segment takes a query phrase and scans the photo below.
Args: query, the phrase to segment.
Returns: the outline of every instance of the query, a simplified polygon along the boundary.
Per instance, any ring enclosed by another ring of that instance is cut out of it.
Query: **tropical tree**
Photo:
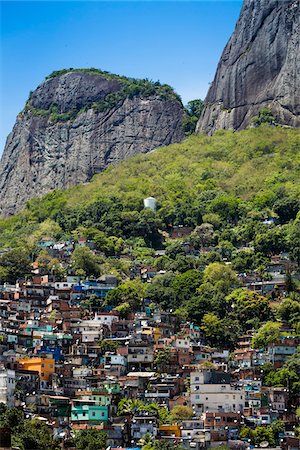
[[[95,428],[89,428],[89,429],[77,431],[74,439],[77,450],[104,450],[106,447],[107,438],[108,438],[107,434],[104,432]]]
[[[252,344],[253,348],[267,348],[269,344],[277,342],[280,336],[282,327],[282,323],[280,322],[273,322],[269,321],[262,325],[252,339]]]
[[[170,419],[169,419],[171,423],[178,422],[180,422],[184,420],[192,419],[194,415],[193,409],[189,406],[181,405],[177,405],[171,410],[170,415]]]
[[[163,350],[159,350],[156,355],[154,359],[154,367],[156,367],[156,370],[161,373],[165,373],[169,371],[170,370],[171,358],[171,353],[170,348],[164,348]]]
[[[83,246],[84,247],[77,246],[74,251],[72,255],[72,268],[75,274],[82,273],[88,276],[94,276],[96,277],[100,275],[100,267],[97,258],[91,250],[87,247]]]
[[[136,310],[140,307],[145,294],[145,286],[140,280],[137,279],[133,280],[129,280],[123,283],[119,286],[108,293],[104,302],[108,305],[117,306],[125,303],[129,304],[132,310]]]
[[[15,248],[3,254],[0,258],[0,281],[9,283],[14,284],[16,280],[23,277],[27,274],[30,274],[32,267],[31,268],[30,254],[23,248]]]

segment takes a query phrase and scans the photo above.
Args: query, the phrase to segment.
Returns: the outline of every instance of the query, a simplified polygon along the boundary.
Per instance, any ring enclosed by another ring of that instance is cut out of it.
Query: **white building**
[[[95,315],[95,321],[99,321],[102,325],[107,325],[111,330],[112,323],[119,320],[119,316],[115,314],[111,313],[99,313]]]
[[[94,320],[79,320],[77,324],[73,324],[71,325],[72,331],[73,333],[77,333],[82,335],[82,343],[92,343],[96,342],[101,339],[102,339],[103,335],[103,329],[102,322],[98,320],[92,319]]]
[[[15,386],[15,372],[16,371],[8,369],[2,368],[0,370],[0,403],[3,403],[9,407],[14,407],[15,400],[14,396]]]
[[[191,403],[196,413],[200,414],[204,412],[243,412],[245,404],[245,388],[232,383],[231,384],[230,375],[227,373],[214,371],[215,370],[202,370],[191,372]]]

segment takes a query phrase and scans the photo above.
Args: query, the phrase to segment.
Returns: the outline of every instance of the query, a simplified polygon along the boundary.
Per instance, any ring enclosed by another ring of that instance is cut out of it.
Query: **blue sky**
[[[234,28],[243,0],[199,1],[166,1],[162,2],[144,1],[32,1],[13,1],[1,2],[1,88],[0,109],[1,113],[0,150],[1,154],[8,134],[12,128],[17,114],[23,107],[28,97],[29,91],[35,89],[45,76],[54,70],[71,67],[94,67],[120,74],[135,77],[148,78],[170,84],[181,96],[185,103],[192,99],[204,97],[213,78],[219,57]]]

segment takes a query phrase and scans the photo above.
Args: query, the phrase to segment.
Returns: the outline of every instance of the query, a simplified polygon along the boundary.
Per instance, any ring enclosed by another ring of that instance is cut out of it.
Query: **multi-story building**
[[[190,396],[192,405],[197,413],[210,412],[241,412],[244,410],[245,402],[245,390],[242,386],[232,383],[229,374],[212,370],[203,369],[191,372],[191,392]]]
[[[90,426],[108,422],[109,414],[109,406],[102,406],[97,404],[97,401],[89,400],[81,400],[77,399],[72,401],[71,412],[71,417],[72,425],[83,425]]]
[[[49,387],[50,377],[55,371],[55,361],[53,358],[39,357],[34,358],[24,359],[19,359],[18,362],[21,368],[25,371],[35,371],[39,373],[40,379],[40,387],[41,389]]]
[[[15,405],[15,399],[14,394],[15,390],[16,378],[15,370],[13,370],[2,367],[1,369],[0,367],[0,403],[3,403],[9,407],[14,407]]]

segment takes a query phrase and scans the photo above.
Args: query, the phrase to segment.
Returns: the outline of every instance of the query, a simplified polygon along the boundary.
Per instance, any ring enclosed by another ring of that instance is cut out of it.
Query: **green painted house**
[[[71,412],[71,420],[74,424],[79,423],[84,423],[89,425],[98,424],[102,422],[107,424],[109,417],[109,406],[102,406],[93,401],[79,400],[74,400],[72,405]]]

